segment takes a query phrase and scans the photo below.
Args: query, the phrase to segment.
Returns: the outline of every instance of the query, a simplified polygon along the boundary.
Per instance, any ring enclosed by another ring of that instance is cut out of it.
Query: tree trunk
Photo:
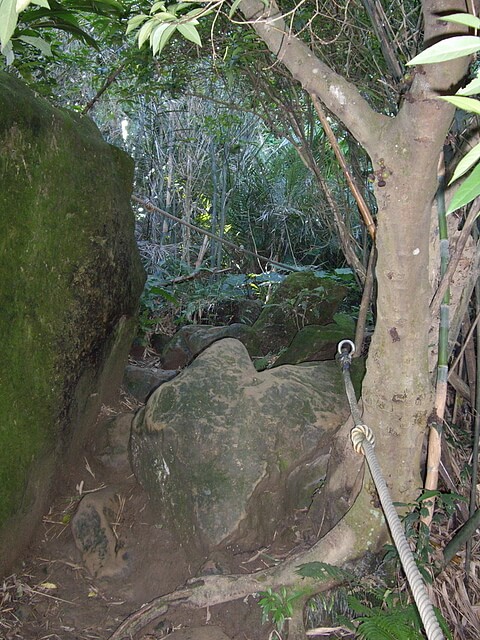
[[[444,93],[465,74],[467,64],[463,60],[418,68],[409,93],[396,117],[390,118],[374,111],[354,85],[336,73],[314,55],[307,45],[293,34],[283,20],[275,1],[266,8],[259,0],[243,0],[240,9],[259,36],[309,93],[320,98],[329,110],[340,119],[370,156],[377,179],[375,186],[378,207],[377,250],[377,320],[369,353],[362,393],[365,421],[375,432],[378,455],[394,499],[410,501],[419,487],[421,445],[427,429],[427,419],[433,408],[433,386],[428,357],[430,318],[429,304],[432,294],[429,272],[430,235],[432,204],[436,188],[436,167],[455,110],[435,99],[439,93]],[[444,10],[465,10],[465,2],[453,1],[446,6],[444,0],[424,0],[425,41],[451,33],[451,25],[438,21],[437,16]]]

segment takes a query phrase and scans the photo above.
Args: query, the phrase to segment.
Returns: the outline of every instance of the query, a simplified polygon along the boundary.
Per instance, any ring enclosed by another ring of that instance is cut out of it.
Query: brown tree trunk
[[[370,156],[374,170],[380,178],[375,185],[378,209],[376,281],[377,285],[377,320],[368,358],[362,394],[365,421],[375,432],[378,454],[394,499],[411,501],[420,485],[419,477],[421,445],[427,429],[427,419],[433,408],[433,384],[428,358],[429,330],[431,322],[429,303],[432,297],[429,264],[432,203],[436,188],[436,166],[453,114],[453,108],[435,99],[463,77],[467,67],[465,59],[418,68],[409,93],[396,117],[391,118],[375,112],[352,83],[341,77],[315,56],[306,44],[288,29],[274,1],[266,8],[260,0],[243,0],[240,7],[245,17],[270,49],[309,93],[320,98],[326,106],[349,130]],[[436,19],[443,11],[466,10],[463,1],[424,0],[425,41],[452,33],[452,26]]]

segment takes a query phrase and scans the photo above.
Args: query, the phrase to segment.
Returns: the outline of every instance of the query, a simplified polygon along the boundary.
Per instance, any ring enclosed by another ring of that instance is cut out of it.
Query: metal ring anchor
[[[347,339],[343,339],[338,345],[338,355],[342,355],[345,348],[346,347],[350,348],[349,349],[348,355],[352,357],[356,349],[353,341]]]

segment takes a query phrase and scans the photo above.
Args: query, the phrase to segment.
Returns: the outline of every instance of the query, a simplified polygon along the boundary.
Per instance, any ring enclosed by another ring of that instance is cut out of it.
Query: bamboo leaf
[[[443,21],[455,23],[460,24],[471,27],[475,29],[480,29],[480,19],[477,17],[470,14],[461,13],[451,14],[452,15],[442,16],[440,19]]]
[[[469,83],[468,83],[466,87],[457,91],[457,95],[474,95],[480,93],[480,77],[476,77]]]
[[[419,54],[407,63],[407,66],[436,63],[450,60],[470,55],[480,50],[480,37],[474,36],[455,36],[436,43]]]
[[[17,14],[18,14],[28,7],[31,3],[31,0],[17,0],[16,5],[16,10]]]
[[[480,114],[480,101],[473,98],[457,96],[442,96],[439,98],[454,105],[458,108],[473,113]]]
[[[449,183],[450,184],[466,173],[480,158],[480,143],[479,143],[469,151],[462,159],[458,164],[451,179]]]
[[[473,201],[476,197],[480,195],[480,164],[477,164],[468,177],[459,188],[452,199],[447,211],[447,215],[453,212],[459,208]]]
[[[201,47],[202,45],[201,39],[197,29],[193,24],[187,23],[180,23],[177,28],[180,33],[188,40]]]
[[[6,65],[9,66],[14,62],[15,56],[13,50],[12,42],[10,39],[4,47],[3,47],[1,52],[4,57],[5,57]]]
[[[234,14],[237,10],[239,5],[242,0],[234,0],[234,1],[230,9],[228,16],[231,19]]]

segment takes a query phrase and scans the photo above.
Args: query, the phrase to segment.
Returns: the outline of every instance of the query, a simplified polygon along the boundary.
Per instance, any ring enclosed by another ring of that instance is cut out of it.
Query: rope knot
[[[373,447],[375,444],[375,440],[373,432],[369,426],[363,424],[359,424],[352,428],[350,433],[353,447],[357,453],[363,453],[363,444],[366,439]]]

